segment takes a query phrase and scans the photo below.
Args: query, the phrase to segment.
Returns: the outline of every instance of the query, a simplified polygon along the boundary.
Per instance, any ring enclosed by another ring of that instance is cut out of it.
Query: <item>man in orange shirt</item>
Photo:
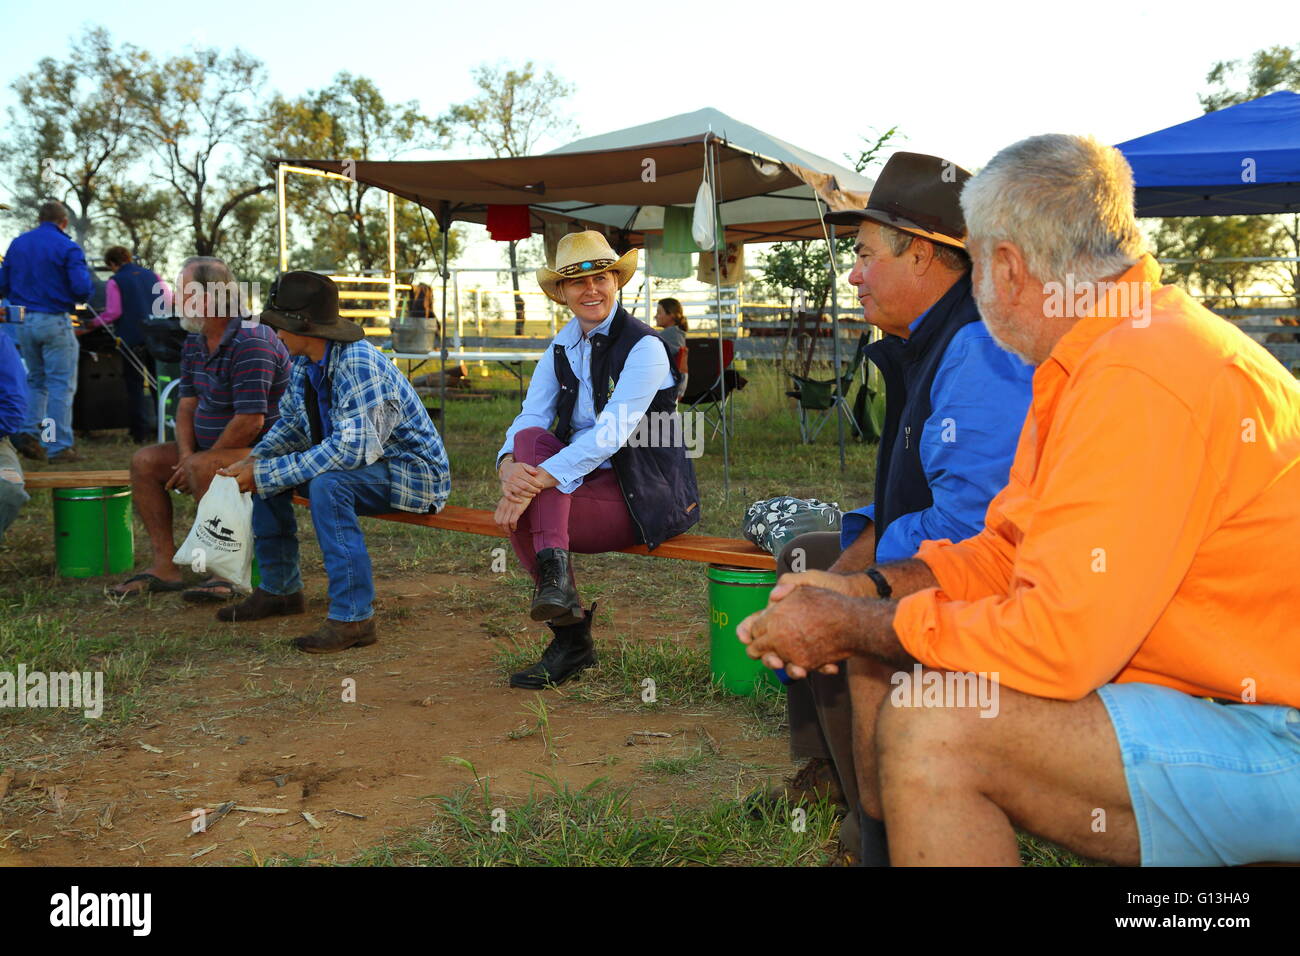
[[[1132,174],[1121,154],[1088,138],[1054,135],[1030,138],[1001,151],[962,192],[978,302],[986,325],[1000,344],[1036,366],[1031,405],[1006,487],[990,504],[983,532],[962,542],[925,541],[914,559],[878,566],[894,595],[873,601],[878,586],[866,577],[815,572],[782,577],[767,609],[741,623],[750,654],[797,677],[848,657],[860,792],[868,813],[883,813],[894,864],[1016,864],[1016,826],[1095,858],[1126,864],[1191,865],[1300,860],[1300,593],[1287,569],[1300,565],[1300,386],[1264,349],[1173,287],[1163,287],[1134,219]],[[887,682],[863,659],[899,666]]]

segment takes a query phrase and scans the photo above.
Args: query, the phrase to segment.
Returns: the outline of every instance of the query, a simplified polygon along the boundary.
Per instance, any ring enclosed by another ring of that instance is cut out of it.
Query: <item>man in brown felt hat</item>
[[[911,557],[924,539],[962,539],[980,529],[990,499],[1004,486],[1030,398],[1032,368],[997,346],[982,322],[974,300],[959,195],[969,173],[947,159],[903,151],[893,155],[880,174],[866,208],[827,214],[827,223],[856,226],[855,261],[848,280],[857,289],[865,320],[883,331],[883,337],[867,347],[867,357],[882,371],[888,404],[878,451],[874,501],[844,516],[841,533],[808,533],[792,540],[779,557],[778,571],[828,570],[850,576],[863,595],[887,597],[891,586],[874,564]],[[794,799],[841,790],[849,813],[841,829],[843,850],[867,864],[885,860],[880,808],[860,804],[855,772],[854,718],[849,685],[865,680],[864,670],[885,665],[856,659],[834,674],[813,673],[791,684],[788,695],[792,758],[809,760],[785,794]]]
[[[450,490],[449,466],[442,442],[415,390],[390,360],[364,340],[361,327],[339,316],[337,287],[329,277],[310,272],[289,272],[278,277],[259,321],[275,330],[294,360],[289,384],[281,403],[279,420],[247,457],[219,473],[238,478],[241,490],[255,492],[252,523],[262,583],[246,601],[218,611],[220,621],[243,621],[304,611],[292,493],[296,490],[310,499],[312,517],[329,581],[330,612],[322,627],[290,642],[307,653],[331,653],[376,642],[371,566],[357,515],[403,511],[426,513],[442,509]]]

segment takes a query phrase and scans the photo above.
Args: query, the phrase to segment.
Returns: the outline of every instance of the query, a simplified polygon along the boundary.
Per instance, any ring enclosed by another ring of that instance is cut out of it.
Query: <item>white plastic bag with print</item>
[[[173,558],[175,564],[189,567],[198,573],[228,581],[244,592],[251,590],[251,565],[253,554],[253,537],[251,525],[252,503],[251,493],[240,492],[236,478],[218,475],[213,480],[199,504],[195,521],[187,537]]]

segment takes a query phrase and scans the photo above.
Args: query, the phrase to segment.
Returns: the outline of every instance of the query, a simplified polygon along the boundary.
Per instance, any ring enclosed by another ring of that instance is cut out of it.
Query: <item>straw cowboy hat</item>
[[[966,230],[959,200],[962,188],[971,175],[968,171],[940,157],[910,152],[899,152],[892,155],[877,179],[865,209],[829,213],[824,217],[827,224],[856,225],[864,220],[878,222],[934,242],[965,250]]]
[[[295,271],[281,274],[271,285],[269,301],[260,316],[260,322],[270,327],[301,335],[348,343],[361,339],[365,333],[360,325],[340,316],[338,288],[331,278],[313,272]]]
[[[558,293],[559,284],[563,279],[583,277],[612,271],[617,274],[620,289],[635,275],[639,255],[635,248],[619,258],[602,233],[592,230],[564,235],[558,240],[554,268],[544,267],[536,271],[537,281],[547,297],[563,305],[566,300]]]

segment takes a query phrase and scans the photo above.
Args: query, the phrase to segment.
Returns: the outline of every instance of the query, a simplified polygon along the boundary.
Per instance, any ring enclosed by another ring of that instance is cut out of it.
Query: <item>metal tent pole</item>
[[[832,343],[834,376],[832,385],[838,396],[840,385],[840,354],[838,332],[837,264],[834,242],[835,238],[835,229],[832,225],[828,231],[820,196],[814,187],[813,192],[827,249],[832,315]],[[838,437],[840,467],[842,474],[846,467],[843,413],[841,406],[837,403],[835,407]]]
[[[726,382],[725,377],[726,367],[723,344],[720,256],[717,233],[721,225],[716,150],[711,130],[706,136],[706,173],[712,184],[713,220],[714,235],[713,240],[714,269],[718,352],[720,367],[719,383],[721,432],[723,437],[724,477],[724,504],[729,503],[729,440],[727,419]]]
[[[277,164],[276,175],[278,223],[278,238],[279,244],[278,273],[284,273],[287,268],[287,233],[285,164]]]
[[[388,275],[389,307],[389,320],[390,328],[397,318],[397,270],[396,247],[396,195],[389,191],[387,206]]]
[[[445,200],[440,202],[437,219],[440,227],[441,251],[440,273],[442,281],[441,314],[439,324],[440,382],[440,396],[439,429],[445,436],[446,426],[445,411],[446,389],[446,363],[448,355],[446,344],[447,306],[447,287],[450,276],[448,265],[448,237],[450,221],[450,203]]]
[[[841,399],[835,406],[837,425],[840,469],[843,474],[846,468],[845,438],[844,429],[843,399],[840,380],[840,346],[838,332],[837,270],[835,243],[835,227],[831,226],[827,243],[830,274],[833,349],[834,375],[836,393]]]

